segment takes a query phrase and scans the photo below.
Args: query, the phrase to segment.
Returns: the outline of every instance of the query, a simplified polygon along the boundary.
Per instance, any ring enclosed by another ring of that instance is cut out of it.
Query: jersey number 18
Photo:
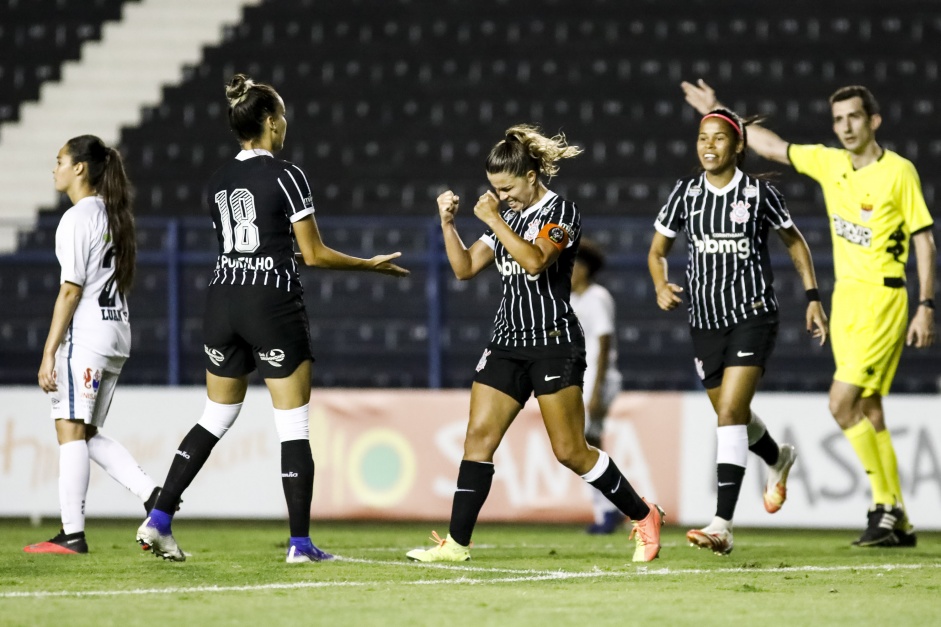
[[[258,228],[255,224],[256,214],[254,196],[245,188],[236,188],[230,195],[224,190],[218,192],[214,197],[220,213],[220,221],[223,238],[223,252],[227,254],[235,251],[241,253],[254,253],[260,245],[260,241]]]

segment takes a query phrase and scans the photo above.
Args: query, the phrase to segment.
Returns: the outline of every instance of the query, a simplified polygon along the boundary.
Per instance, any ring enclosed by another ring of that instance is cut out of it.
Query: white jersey
[[[127,301],[118,292],[114,274],[114,252],[103,198],[95,196],[82,199],[63,214],[56,232],[56,255],[61,267],[60,281],[73,283],[82,287],[83,291],[64,340],[64,344],[75,344],[102,356],[129,357],[131,338]]]
[[[607,289],[597,284],[592,284],[580,295],[573,290],[570,296],[570,303],[574,309],[585,335],[587,369],[584,378],[584,390],[586,403],[590,400],[589,396],[594,388],[597,377],[600,346],[600,337],[607,335],[612,336],[607,359],[608,364],[605,385],[608,390],[620,390],[621,376],[617,366],[617,351],[615,325],[615,306],[613,298]]]

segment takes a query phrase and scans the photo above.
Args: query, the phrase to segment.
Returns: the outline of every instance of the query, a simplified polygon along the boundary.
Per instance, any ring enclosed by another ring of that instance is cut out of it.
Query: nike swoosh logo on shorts
[[[722,483],[724,482],[719,482],[718,485],[720,487],[736,485],[735,484],[734,482],[728,482]]]
[[[745,357],[754,355],[754,352],[748,352],[738,351],[737,354],[738,357]]]
[[[550,377],[549,375],[545,375],[545,381],[549,381],[560,378],[562,376],[560,375],[552,376]]]

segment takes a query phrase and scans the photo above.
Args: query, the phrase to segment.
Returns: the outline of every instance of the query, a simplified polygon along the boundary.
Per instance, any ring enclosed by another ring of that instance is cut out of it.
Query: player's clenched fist
[[[437,202],[439,213],[442,223],[447,223],[452,222],[459,209],[459,196],[455,195],[452,191],[448,190],[437,197]]]
[[[475,216],[485,223],[491,225],[494,220],[500,219],[499,211],[500,199],[491,191],[489,190],[481,195],[474,209]]]

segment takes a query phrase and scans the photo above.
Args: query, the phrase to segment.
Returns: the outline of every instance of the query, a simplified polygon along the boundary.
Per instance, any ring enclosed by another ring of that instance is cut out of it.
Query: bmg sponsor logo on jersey
[[[870,228],[847,221],[837,216],[833,216],[834,232],[836,235],[852,243],[868,248],[871,246],[872,232]]]
[[[503,276],[508,276],[524,274],[529,281],[537,281],[540,275],[530,275],[514,260],[510,257],[505,257],[501,259],[496,260],[496,266],[499,273]]]
[[[285,357],[284,351],[280,349],[270,349],[267,353],[263,352],[258,353],[259,358],[263,361],[274,367],[281,368],[281,363]]]
[[[693,242],[697,252],[705,254],[734,254],[741,259],[747,259],[751,254],[750,242],[743,233],[719,233],[711,235],[706,235],[701,239],[697,236],[693,234]]]

